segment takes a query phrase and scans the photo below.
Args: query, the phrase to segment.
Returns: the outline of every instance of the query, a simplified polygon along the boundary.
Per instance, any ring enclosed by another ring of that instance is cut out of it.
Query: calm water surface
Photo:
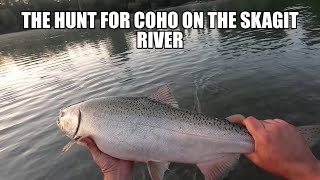
[[[68,141],[55,124],[59,108],[86,99],[105,96],[144,95],[162,84],[172,83],[173,91],[182,108],[192,109],[194,105],[194,92],[197,87],[203,114],[221,117],[236,113],[256,116],[260,118],[283,118],[295,125],[320,124],[320,4],[318,0],[302,1],[274,1],[270,0],[258,1],[232,0],[234,1],[182,6],[173,9],[178,11],[191,10],[284,10],[300,12],[297,29],[275,30],[242,30],[238,29],[228,30],[184,30],[185,38],[185,48],[181,50],[136,50],[135,45],[135,30],[129,30],[38,30],[4,35],[0,37],[0,178],[7,180],[26,179],[30,180],[57,179],[65,180],[76,179],[101,179],[101,175],[86,149],[78,146],[60,157],[60,151]],[[240,163],[229,175],[226,179],[278,179],[261,170],[242,157]],[[194,165],[173,164],[166,175],[167,179],[202,179],[201,175]],[[149,179],[144,164],[135,168],[135,179]],[[320,144],[312,148],[316,155],[320,158]]]

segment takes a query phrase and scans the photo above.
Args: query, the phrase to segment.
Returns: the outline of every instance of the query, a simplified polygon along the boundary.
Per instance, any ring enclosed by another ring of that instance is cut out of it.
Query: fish
[[[180,108],[170,89],[169,85],[163,85],[148,96],[144,97],[106,97],[91,99],[71,105],[61,109],[57,123],[58,127],[72,140],[67,144],[63,150],[65,152],[75,144],[81,144],[81,138],[88,137],[92,138],[101,151],[113,157],[124,160],[147,163],[148,169],[152,180],[162,180],[171,162],[196,164],[203,174],[206,180],[215,180],[224,178],[232,168],[238,161],[240,154],[254,152],[254,140],[250,134],[244,126],[231,122],[223,118],[215,118],[196,112],[185,110]],[[320,125],[313,126],[301,126],[298,129],[302,134],[310,145],[315,143],[320,133]]]

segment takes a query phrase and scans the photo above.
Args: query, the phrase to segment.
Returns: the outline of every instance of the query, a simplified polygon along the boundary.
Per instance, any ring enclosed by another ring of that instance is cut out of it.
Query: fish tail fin
[[[304,138],[306,142],[310,147],[314,145],[316,142],[320,140],[320,125],[312,125],[308,126],[303,126],[297,127],[297,128],[300,133]]]

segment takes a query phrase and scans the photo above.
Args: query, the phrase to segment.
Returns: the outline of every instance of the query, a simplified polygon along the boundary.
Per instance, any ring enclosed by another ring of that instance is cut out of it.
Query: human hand
[[[249,117],[245,119],[240,115],[227,117],[228,120],[245,125],[255,141],[255,151],[245,156],[253,162],[253,163],[271,173],[290,180],[301,179],[306,179],[311,180],[316,179],[320,179],[320,164],[319,162],[312,153],[310,149],[306,144],[303,138],[295,127],[280,119],[259,121],[253,117]]]
[[[132,179],[133,175],[132,174],[133,166],[134,162],[130,161],[122,160],[112,157],[100,151],[93,140],[90,138],[85,138],[81,139],[81,142],[85,144],[86,146],[90,151],[94,160],[101,170],[104,175],[104,180],[128,180]]]

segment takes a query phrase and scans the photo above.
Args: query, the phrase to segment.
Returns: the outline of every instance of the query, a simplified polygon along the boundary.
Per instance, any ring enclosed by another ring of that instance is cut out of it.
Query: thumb
[[[244,122],[245,117],[243,115],[239,114],[237,114],[229,116],[225,119],[233,123],[242,124],[243,120]]]

